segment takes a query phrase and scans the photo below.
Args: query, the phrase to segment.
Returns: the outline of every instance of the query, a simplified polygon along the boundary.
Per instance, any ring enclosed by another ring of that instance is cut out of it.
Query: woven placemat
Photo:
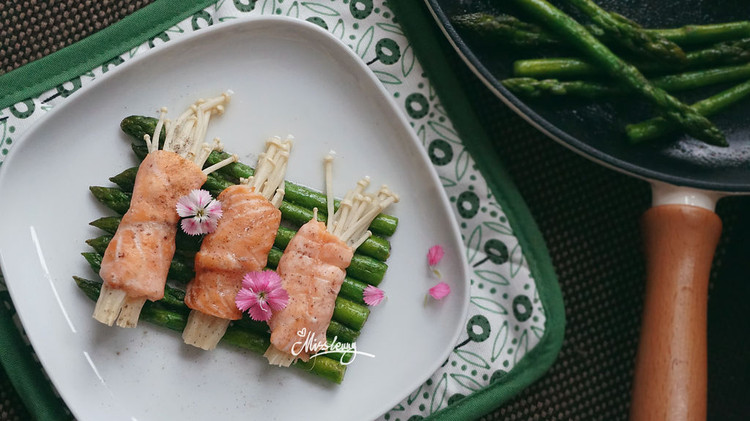
[[[485,420],[626,420],[630,397],[631,379],[640,323],[644,275],[640,244],[638,219],[650,203],[650,192],[647,184],[598,166],[553,143],[515,115],[487,90],[463,65],[457,57],[452,57],[453,64],[463,81],[489,134],[497,143],[497,152],[525,199],[545,238],[555,265],[565,300],[567,323],[566,338],[557,362],[543,378]],[[750,228],[750,198],[729,198],[721,201],[718,210],[724,221],[724,231],[711,278],[709,312],[709,419],[724,420],[747,419],[750,412],[750,307],[745,304],[750,295]],[[51,53],[113,23],[150,2],[146,1],[2,1],[0,7],[0,74]],[[0,371],[0,421],[29,419],[29,415],[4,372]]]
[[[21,1],[3,0],[0,4],[0,74],[4,73],[50,54],[99,30],[106,27],[151,2],[147,0],[120,1],[94,0],[82,1],[78,0],[56,1],[37,0]]]

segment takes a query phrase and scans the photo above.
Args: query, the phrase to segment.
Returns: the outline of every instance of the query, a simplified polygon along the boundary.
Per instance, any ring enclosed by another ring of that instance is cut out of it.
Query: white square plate
[[[389,410],[435,371],[445,361],[463,327],[468,303],[469,278],[458,227],[438,179],[409,125],[387,93],[365,65],[344,45],[314,24],[275,16],[225,23],[169,43],[124,64],[78,92],[31,129],[15,147],[0,172],[0,262],[18,314],[47,373],[76,417],[83,420],[166,419],[371,419]],[[88,249],[83,241],[102,234],[87,223],[109,212],[89,195],[89,185],[108,185],[107,178],[136,163],[127,138],[118,128],[121,118],[133,114],[156,115],[158,108],[167,105],[173,118],[197,98],[216,95],[230,88],[234,93],[225,114],[212,120],[207,138],[221,137],[227,150],[238,154],[241,160],[253,166],[267,136],[292,134],[296,138],[286,179],[323,189],[322,159],[332,148],[338,154],[334,164],[334,192],[340,197],[364,175],[370,175],[374,185],[388,184],[402,199],[388,211],[400,219],[382,287],[389,298],[374,310],[357,343],[358,350],[374,354],[375,358],[359,357],[349,368],[341,386],[328,383],[300,370],[270,367],[264,357],[224,345],[209,353],[184,345],[179,334],[143,322],[135,329],[108,328],[92,320],[93,305],[76,286],[71,276],[96,277],[79,254]],[[427,249],[439,243],[448,251],[440,269],[454,292],[443,301],[424,304],[425,291],[436,282],[426,266]]]

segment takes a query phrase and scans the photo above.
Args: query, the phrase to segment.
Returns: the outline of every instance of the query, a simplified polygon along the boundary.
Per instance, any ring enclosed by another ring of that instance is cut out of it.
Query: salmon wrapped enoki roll
[[[156,301],[162,298],[170,264],[175,251],[175,238],[179,217],[175,207],[179,198],[202,186],[205,182],[209,173],[236,160],[235,156],[205,169],[201,169],[210,153],[221,148],[221,142],[216,138],[211,145],[203,142],[211,115],[222,114],[230,95],[225,93],[215,98],[197,101],[173,123],[165,118],[167,108],[163,108],[153,137],[143,136],[149,152],[139,167],[134,187],[130,206],[105,252],[101,264],[100,275],[104,282],[93,315],[95,319],[110,326],[116,321],[119,327],[135,327],[142,307],[146,300]],[[163,147],[159,150],[161,129],[165,127],[166,131]]]
[[[183,336],[185,343],[207,350],[215,348],[231,321],[240,319],[242,314],[235,302],[235,298],[242,285],[242,277],[249,272],[259,271],[266,267],[268,255],[273,245],[281,220],[280,206],[284,195],[284,179],[292,141],[275,138],[267,141],[267,151],[260,155],[253,178],[241,180],[240,184],[226,188],[218,197],[222,204],[223,215],[215,231],[204,237],[201,247],[195,258],[195,278],[188,283],[185,304],[192,309]]]
[[[333,314],[336,299],[355,250],[371,235],[368,228],[373,219],[389,205],[398,201],[398,197],[384,185],[376,194],[363,193],[369,184],[369,179],[365,178],[359,181],[356,188],[346,195],[337,212],[333,213],[333,196],[331,190],[331,168],[332,156],[327,156],[325,162],[328,209],[328,224],[317,221],[317,209],[315,209],[313,218],[299,229],[286,248],[277,267],[283,287],[289,296],[289,302],[283,310],[273,313],[269,322],[271,333],[271,344],[264,355],[272,365],[288,366],[298,358],[307,361],[314,352],[307,348],[304,343],[325,344],[327,330]]]

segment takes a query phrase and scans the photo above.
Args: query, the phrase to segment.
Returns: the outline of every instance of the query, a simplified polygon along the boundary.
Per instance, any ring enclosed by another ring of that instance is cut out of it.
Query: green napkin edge
[[[196,0],[192,1],[170,0],[158,0],[136,11],[110,26],[54,53],[0,76],[0,110],[27,99],[35,97],[84,73],[161,33],[211,4],[217,0]],[[2,303],[11,302],[8,292],[0,294],[0,361],[12,384],[28,411],[38,421],[54,421],[70,417],[69,412],[64,402],[57,395],[39,363],[34,359],[32,347],[26,344],[13,319],[14,311]]]
[[[0,295],[0,362],[5,370],[14,388],[28,410],[38,420],[58,420],[67,412],[67,408],[53,390],[39,363],[32,358],[32,349],[24,340],[13,319],[14,312],[2,303],[11,301],[7,291],[2,291]]]
[[[489,188],[500,204],[521,246],[539,293],[539,297],[546,314],[545,330],[538,344],[530,351],[501,379],[461,399],[431,415],[430,420],[476,419],[500,407],[544,374],[555,361],[563,342],[565,326],[565,313],[562,295],[546,244],[525,202],[499,161],[489,138],[482,128],[471,103],[462,89],[458,78],[447,59],[447,55],[455,53],[433,18],[425,2],[410,0],[393,0],[388,3],[398,20],[453,124],[485,179]]]
[[[136,11],[117,22],[71,45],[0,76],[0,109],[4,109],[24,100],[37,97],[44,92],[62,84],[131,49],[136,47],[198,11],[203,9],[218,0],[158,0]]]

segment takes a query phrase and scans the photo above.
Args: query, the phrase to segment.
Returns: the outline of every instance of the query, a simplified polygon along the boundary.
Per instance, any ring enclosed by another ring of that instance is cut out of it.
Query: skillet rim
[[[747,174],[748,181],[744,183],[715,181],[699,178],[692,178],[674,175],[667,172],[653,170],[640,165],[636,162],[624,160],[602,151],[586,142],[582,141],[562,130],[537,113],[528,105],[505,88],[473,52],[469,46],[458,33],[451,23],[441,4],[457,0],[425,0],[427,6],[444,35],[465,63],[489,89],[494,94],[506,105],[518,115],[537,129],[553,140],[571,150],[599,164],[614,170],[649,182],[658,181],[677,186],[730,194],[750,193],[750,173]],[[750,162],[747,167],[750,171]]]

